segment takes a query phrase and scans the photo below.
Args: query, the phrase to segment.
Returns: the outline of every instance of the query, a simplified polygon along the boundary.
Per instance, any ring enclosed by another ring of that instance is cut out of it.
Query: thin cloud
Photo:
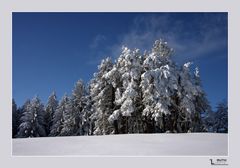
[[[111,53],[115,59],[120,54],[121,48],[124,44],[130,48],[139,48],[143,50],[147,49],[148,51],[152,46],[153,42],[158,39],[162,38],[168,42],[171,47],[175,50],[175,59],[182,61],[197,59],[205,56],[210,53],[217,51],[224,47],[227,47],[227,20],[226,15],[218,14],[203,14],[197,17],[189,23],[185,20],[177,19],[171,16],[171,14],[144,16],[139,16],[134,19],[132,27],[130,31],[120,37],[119,38],[119,43],[114,45],[110,47]]]
[[[91,49],[94,49],[98,47],[106,40],[106,36],[105,36],[101,34],[100,34],[96,36],[93,41],[89,46]]]
[[[100,63],[101,61],[105,56],[106,45],[105,44],[107,40],[107,37],[106,36],[102,34],[98,34],[92,41],[92,42],[89,46],[90,50],[89,57],[89,62],[88,60],[87,64],[92,65],[96,65]]]

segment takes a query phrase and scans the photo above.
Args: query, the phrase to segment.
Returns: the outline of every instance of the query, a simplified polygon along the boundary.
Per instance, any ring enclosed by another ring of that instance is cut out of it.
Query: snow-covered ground
[[[12,144],[12,149],[13,155],[22,156],[73,156],[77,155],[104,156],[108,155],[109,156],[185,156],[214,155],[218,155],[223,156],[228,154],[228,134],[204,133],[188,133],[186,134],[138,134],[95,136],[60,137],[32,138],[17,139],[13,139]]]

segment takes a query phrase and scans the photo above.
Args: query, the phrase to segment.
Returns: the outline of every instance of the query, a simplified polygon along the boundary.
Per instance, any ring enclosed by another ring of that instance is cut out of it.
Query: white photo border
[[[6,167],[31,167],[40,168],[53,166],[56,167],[81,166],[92,167],[112,167],[116,168],[121,167],[149,167],[153,166],[164,167],[175,167],[179,166],[190,167],[212,167],[209,159],[227,159],[228,167],[237,167],[239,143],[239,113],[237,109],[238,89],[240,85],[238,72],[239,72],[238,62],[240,62],[237,50],[238,48],[238,39],[240,27],[239,21],[240,19],[240,14],[237,2],[230,2],[226,0],[203,0],[199,1],[195,0],[170,0],[166,1],[146,0],[89,0],[86,1],[82,0],[39,0],[35,1],[29,0],[16,1],[10,0],[5,2],[0,2],[0,47],[0,78],[1,83],[0,88],[1,115],[0,119],[1,143],[1,157],[2,165]],[[11,122],[12,94],[12,12],[228,12],[228,97],[229,119],[229,125],[228,156],[195,156],[197,157],[187,156],[131,157],[106,157],[102,156],[92,157],[87,156],[81,157],[78,156],[74,157],[72,156],[68,157],[64,156],[60,157],[55,156],[23,157],[16,157],[12,156]]]

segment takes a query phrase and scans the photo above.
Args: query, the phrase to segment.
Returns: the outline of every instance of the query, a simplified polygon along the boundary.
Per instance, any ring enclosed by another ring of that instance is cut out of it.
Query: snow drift
[[[12,144],[12,152],[13,156],[86,156],[211,156],[224,156],[228,154],[228,134],[210,133],[183,133],[181,134],[137,134],[96,136],[86,136],[64,137],[53,137],[33,138],[13,139]]]

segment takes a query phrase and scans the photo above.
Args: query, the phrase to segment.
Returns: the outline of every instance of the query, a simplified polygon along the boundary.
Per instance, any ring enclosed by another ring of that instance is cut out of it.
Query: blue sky
[[[31,98],[38,95],[45,104],[53,89],[57,94],[59,100],[65,92],[70,94],[77,80],[82,79],[87,83],[92,78],[93,73],[97,71],[97,66],[102,59],[108,56],[113,58],[113,60],[119,56],[122,45],[125,45],[131,48],[138,48],[142,51],[150,49],[154,41],[161,38],[165,39],[174,50],[173,59],[180,65],[188,61],[192,61],[194,66],[199,66],[201,77],[204,89],[211,104],[214,108],[217,102],[227,98],[228,60],[227,52],[228,48],[227,43],[228,36],[227,17],[227,13],[13,13],[12,17],[13,29],[13,97],[16,101],[18,105],[22,105],[27,98]]]

